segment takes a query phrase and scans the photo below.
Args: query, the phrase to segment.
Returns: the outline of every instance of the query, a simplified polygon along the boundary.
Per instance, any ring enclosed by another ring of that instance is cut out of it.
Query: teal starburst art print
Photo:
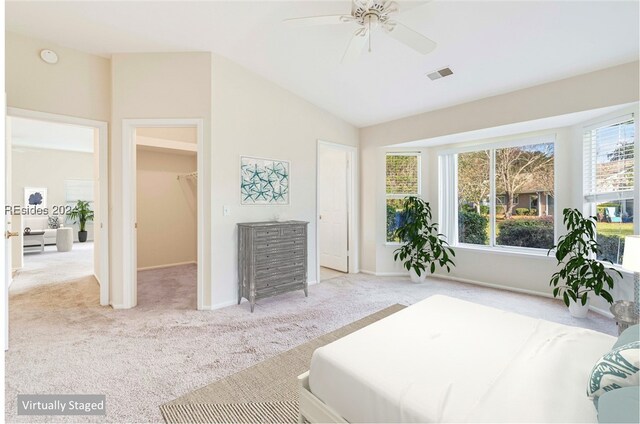
[[[283,161],[241,156],[241,204],[248,205],[276,205],[289,204],[290,165],[288,161]]]

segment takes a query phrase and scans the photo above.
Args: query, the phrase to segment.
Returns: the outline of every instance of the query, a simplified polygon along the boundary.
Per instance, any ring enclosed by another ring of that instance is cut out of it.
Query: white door
[[[318,219],[320,254],[320,266],[329,268],[348,273],[348,153],[341,149],[320,145],[318,152],[318,179],[318,202]]]

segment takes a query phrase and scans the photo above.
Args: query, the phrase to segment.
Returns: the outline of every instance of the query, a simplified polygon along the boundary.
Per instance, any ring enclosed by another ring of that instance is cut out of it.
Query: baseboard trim
[[[482,286],[490,288],[498,289],[532,295],[549,298],[554,298],[551,294],[539,292],[532,290],[506,286],[490,283],[483,282],[476,280],[461,278],[448,275],[438,274],[434,274],[430,276],[430,277],[443,279],[453,281],[476,285]]]
[[[237,299],[233,299],[235,300],[231,300],[214,304],[215,305],[208,306],[204,306],[200,309],[198,310],[208,311],[215,310],[227,307],[229,306],[238,305]],[[308,281],[308,286],[317,284],[318,282],[314,280],[315,281]],[[242,303],[248,302],[248,300],[242,297],[241,302]]]
[[[606,317],[614,319],[614,316],[610,311],[599,308],[598,307],[590,306],[589,309],[594,312]]]
[[[455,277],[449,275],[433,274],[427,277],[436,278],[440,278],[446,280],[459,282],[491,288],[542,297],[553,299],[553,295],[550,293],[544,293],[526,289],[506,286],[474,280]],[[367,270],[361,270],[361,273],[375,276],[392,277],[409,276],[409,272],[403,273],[399,272],[379,273]],[[590,306],[590,310],[598,314],[609,318],[613,318],[613,316],[610,312],[594,306]]]
[[[197,264],[197,262],[195,261],[189,261],[185,262],[182,262],[169,264],[159,265],[147,267],[141,267],[137,268],[137,271],[144,271],[158,269],[167,268],[177,266],[186,265]]]
[[[381,273],[375,272],[368,270],[360,270],[360,273],[376,276],[385,277],[408,277],[410,273],[406,272],[387,272]]]
[[[110,306],[114,309],[132,309],[127,307],[123,304],[117,304],[111,303]]]
[[[489,283],[449,276],[449,275],[434,274],[432,277],[441,278],[447,280],[482,286],[492,288],[536,296],[545,298],[554,299],[554,296],[550,293],[544,293],[531,290],[512,287]],[[590,305],[589,309],[598,314],[611,318],[613,317],[613,315],[599,308]]]
[[[222,302],[209,306],[204,306],[199,310],[215,310],[234,305],[237,305],[237,300],[230,300],[228,301]],[[242,299],[243,302],[246,299]]]

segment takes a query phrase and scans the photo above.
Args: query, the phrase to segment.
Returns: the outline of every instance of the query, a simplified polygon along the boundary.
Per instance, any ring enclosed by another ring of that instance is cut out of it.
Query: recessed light
[[[49,64],[56,64],[58,61],[58,56],[54,51],[46,49],[42,49],[40,53],[40,56],[43,61]]]

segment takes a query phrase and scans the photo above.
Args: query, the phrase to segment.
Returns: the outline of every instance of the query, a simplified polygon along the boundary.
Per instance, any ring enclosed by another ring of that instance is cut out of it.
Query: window
[[[635,171],[634,167],[635,155],[635,125],[633,115],[628,115],[623,117],[585,129],[584,134],[584,196],[587,209],[597,220],[597,238],[602,250],[598,255],[598,259],[608,260],[616,264],[621,264],[624,251],[624,237],[634,233]]]
[[[93,202],[94,198],[93,194],[94,188],[94,180],[64,180],[65,199],[66,205],[72,208],[76,206],[78,200],[88,201],[93,209]],[[67,223],[70,223],[74,221],[67,217]]]
[[[507,196],[503,195],[498,195],[496,199],[497,199],[497,204],[500,205],[505,205],[507,202]],[[517,194],[513,196],[513,200],[514,204],[518,205],[520,202],[519,194],[518,196]]]
[[[537,194],[531,194],[529,198],[529,207],[530,211],[532,214],[536,214],[539,209],[538,199],[539,199]]]
[[[554,245],[554,227],[553,206],[549,207],[548,199],[553,198],[554,186],[554,138],[550,136],[531,140],[525,140],[502,147],[454,153],[448,155],[456,162],[457,202],[443,205],[445,209],[441,212],[443,217],[457,216],[457,242],[461,244],[548,249]],[[447,232],[453,233],[453,226],[445,226]],[[452,234],[448,234],[450,240]]]
[[[420,153],[387,153],[386,158],[386,238],[387,242],[400,242],[395,235],[396,229],[400,226],[402,217],[402,200],[409,195],[420,196]]]

